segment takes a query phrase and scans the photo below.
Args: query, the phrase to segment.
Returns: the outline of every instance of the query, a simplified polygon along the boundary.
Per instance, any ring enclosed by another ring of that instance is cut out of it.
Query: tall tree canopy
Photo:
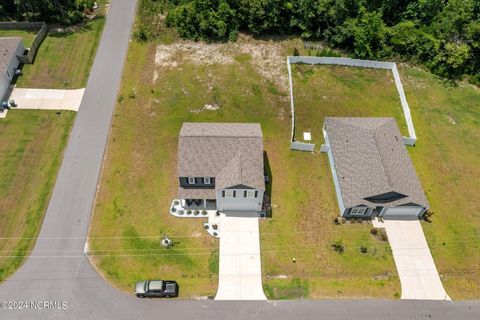
[[[468,75],[473,82],[480,83],[480,0],[280,0],[170,0],[168,4],[167,24],[177,29],[182,37],[196,39],[225,40],[234,40],[240,30],[257,34],[277,34],[298,35],[305,39],[320,40],[338,48],[349,50],[355,57],[377,59],[398,57],[422,64],[438,75],[455,79]],[[165,0],[142,0],[142,3],[158,3]]]

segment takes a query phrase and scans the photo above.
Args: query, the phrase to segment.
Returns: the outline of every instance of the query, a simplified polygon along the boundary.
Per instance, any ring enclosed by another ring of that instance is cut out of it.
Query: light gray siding
[[[236,198],[225,198],[221,195],[224,190],[217,190],[217,210],[222,211],[262,211],[262,205],[264,191],[254,189],[258,192],[257,193],[257,197],[253,198],[245,198],[244,193],[247,189],[232,189],[236,192]],[[253,189],[248,189],[249,190],[253,190]]]
[[[19,66],[20,63],[17,57],[23,55],[25,51],[25,49],[22,42],[20,42],[19,45],[16,50],[15,53],[9,63],[5,73],[0,81],[0,95],[1,101],[4,101],[9,90],[8,90],[15,73],[15,69]]]
[[[336,171],[335,166],[334,158],[332,153],[332,149],[329,141],[327,132],[324,129],[323,132],[325,141],[325,145],[328,145],[328,149],[327,153],[332,173],[337,199],[339,205],[340,213],[341,216],[344,216],[346,212],[344,204],[340,187]]]
[[[423,207],[405,206],[399,206],[395,207],[389,208],[382,212],[384,217],[391,216],[412,217],[416,217],[421,216],[425,209]]]

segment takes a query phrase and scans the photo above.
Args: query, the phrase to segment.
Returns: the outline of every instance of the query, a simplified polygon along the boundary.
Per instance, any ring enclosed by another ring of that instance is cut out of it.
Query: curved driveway
[[[449,302],[350,301],[230,302],[200,301],[165,301],[134,298],[111,287],[99,276],[83,255],[83,250],[99,175],[117,92],[120,82],[136,5],[136,0],[112,0],[105,27],[82,103],[75,122],[40,234],[33,251],[23,266],[9,279],[0,285],[0,319],[142,319],[146,318],[167,319],[312,319],[321,317],[326,319],[345,318],[365,319],[429,317],[451,319],[475,319],[480,312],[478,302],[453,303]],[[27,302],[24,310],[3,310],[7,301]],[[50,302],[50,310],[43,307],[42,301]]]

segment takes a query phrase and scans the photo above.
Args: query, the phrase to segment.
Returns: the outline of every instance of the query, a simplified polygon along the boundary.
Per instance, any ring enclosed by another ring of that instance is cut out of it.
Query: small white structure
[[[303,137],[304,141],[311,141],[311,132],[303,132]]]

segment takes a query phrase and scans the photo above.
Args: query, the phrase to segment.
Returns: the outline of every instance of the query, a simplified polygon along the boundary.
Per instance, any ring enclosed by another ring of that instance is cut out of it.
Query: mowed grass
[[[34,240],[39,231],[61,161],[71,127],[75,116],[74,112],[62,112],[58,114],[52,111],[38,111],[14,110],[9,112],[7,117],[0,120],[0,135],[2,139],[0,146],[0,188],[2,192],[0,199],[0,250],[2,254],[0,258],[0,281],[4,280],[18,268],[33,247]]]
[[[91,66],[93,62],[105,20],[105,18],[101,17],[87,23],[74,32],[56,33],[49,33],[40,46],[38,50],[33,64],[25,64],[23,67],[23,75],[17,79],[16,84],[19,87],[32,88],[44,88],[73,89],[85,87],[89,76]],[[4,34],[25,35],[26,39],[23,44],[28,47],[32,40],[31,33],[15,31],[13,33],[5,31]]]
[[[132,42],[115,115],[90,234],[91,240],[91,257],[105,277],[124,290],[131,291],[136,280],[152,278],[169,278],[178,280],[181,287],[180,297],[213,296],[216,292],[218,277],[218,241],[209,237],[202,227],[203,220],[174,218],[167,211],[177,191],[176,166],[178,133],[184,121],[231,122],[259,122],[262,126],[265,148],[273,174],[272,183],[273,218],[261,223],[262,260],[266,291],[270,298],[324,297],[336,295],[357,296],[383,296],[386,289],[390,298],[399,290],[392,259],[387,244],[375,241],[369,234],[370,226],[358,224],[334,228],[332,221],[336,214],[334,209],[328,210],[324,207],[334,208],[335,204],[328,174],[319,165],[323,157],[290,152],[288,148],[289,131],[288,102],[285,92],[272,88],[272,84],[258,75],[247,54],[239,55],[233,65],[195,65],[184,63],[173,69],[161,69],[156,84],[151,83],[155,46]],[[343,240],[347,250],[342,256],[331,249],[329,244],[336,240]],[[169,235],[177,244],[171,249],[164,249],[159,245],[162,235]],[[201,110],[206,103],[217,103],[221,108],[216,111]],[[361,254],[356,244],[368,246],[368,254]],[[339,283],[334,289],[324,290],[323,281],[332,287]],[[276,278],[286,273],[289,278],[285,281]],[[359,285],[369,288],[368,293],[358,289]],[[373,280],[374,276],[384,275],[385,279]],[[290,261],[293,255],[298,259],[296,265]]]
[[[394,117],[402,133],[408,137],[408,132],[402,109],[391,70],[372,69],[338,66],[318,66],[295,64],[292,67],[292,75],[296,112],[295,117],[295,139],[303,142],[303,131],[310,131],[312,135],[312,143],[320,144],[323,140],[322,126],[324,117],[332,116],[347,117]]]
[[[448,293],[453,299],[478,299],[480,295],[480,270],[478,266],[480,259],[480,214],[478,213],[480,184],[478,177],[480,169],[480,110],[478,106],[480,99],[480,92],[478,88],[466,85],[452,86],[441,81],[430,74],[415,68],[405,67],[399,69],[411,111],[418,140],[416,147],[407,148],[412,158],[415,167],[434,213],[431,223],[423,223],[424,231],[438,269]],[[389,73],[378,70],[342,67],[294,66],[294,73],[297,131],[301,138],[301,131],[305,128],[312,130],[313,140],[317,144],[322,142],[322,128],[324,116],[391,116],[395,118],[404,136],[408,134],[395,86]],[[321,172],[330,171],[326,156],[320,155]],[[331,177],[329,173],[324,182],[333,185]],[[330,189],[322,198],[334,193]]]
[[[452,299],[480,299],[480,293],[480,198],[480,106],[480,89],[469,85],[452,86],[442,82],[429,73],[413,68],[400,68],[404,88],[410,105],[418,140],[416,148],[408,148],[433,212],[432,223],[424,223],[423,228],[437,267],[441,275],[445,288]]]
[[[24,46],[27,48],[30,47],[36,35],[36,31],[16,30],[0,30],[0,37],[22,37]]]
[[[90,255],[94,264],[106,278],[119,288],[131,292],[134,282],[141,279],[166,278],[179,280],[182,298],[215,295],[218,281],[218,241],[208,236],[202,227],[203,219],[184,219],[172,217],[167,210],[177,191],[176,165],[178,134],[182,123],[186,121],[231,122],[260,122],[264,135],[264,145],[271,171],[272,217],[260,222],[260,229],[264,291],[272,299],[319,298],[399,298],[401,293],[399,280],[388,243],[376,240],[370,234],[371,224],[352,223],[338,226],[333,223],[338,211],[329,164],[325,155],[289,151],[290,124],[288,95],[260,76],[246,54],[239,55],[232,65],[181,63],[172,69],[157,69],[159,78],[153,83],[155,45],[132,42],[115,114],[90,233]],[[425,225],[426,235],[449,294],[455,299],[478,297],[478,281],[473,270],[478,270],[478,216],[473,210],[479,204],[475,197],[478,182],[468,178],[478,176],[478,151],[467,143],[478,133],[478,120],[475,109],[479,91],[470,87],[449,87],[424,72],[409,68],[400,70],[412,110],[419,140],[417,147],[409,149],[434,211],[433,223]],[[392,116],[396,118],[403,133],[407,134],[402,112],[394,84],[387,72],[323,67],[321,74],[305,65],[303,70],[294,69],[297,119],[303,119],[319,144],[324,116]],[[441,114],[455,118],[457,126],[443,132],[440,140],[435,135],[445,123],[440,122],[433,128],[435,117],[444,119]],[[160,241],[165,234],[176,242],[172,249],[161,248]],[[438,157],[449,153],[459,170],[449,170],[449,162],[440,161]],[[345,246],[342,254],[335,252],[331,246],[339,241]],[[217,103],[221,109],[214,111],[202,109],[204,105]],[[427,141],[432,141],[433,151],[426,149]],[[440,206],[450,206],[450,211],[439,210]],[[451,136],[460,128],[457,138]]]

